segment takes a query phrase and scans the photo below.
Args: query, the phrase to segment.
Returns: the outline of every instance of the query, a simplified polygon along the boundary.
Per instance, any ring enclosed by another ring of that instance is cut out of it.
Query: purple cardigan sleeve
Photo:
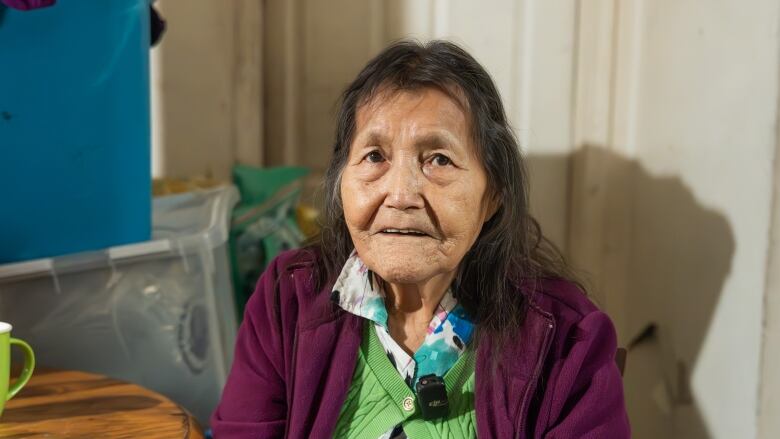
[[[258,283],[256,290],[247,303],[244,319],[238,332],[232,368],[222,394],[221,400],[211,419],[211,426],[216,439],[241,438],[261,438],[283,437],[285,429],[287,414],[286,388],[284,380],[285,366],[283,357],[284,343],[278,310],[278,257],[262,275]]]
[[[28,10],[52,6],[57,0],[1,0],[3,4],[15,9],[24,10]]]
[[[588,313],[578,324],[572,327],[567,337],[572,343],[567,355],[554,366],[553,374],[556,378],[551,392],[546,396],[550,398],[549,407],[548,427],[539,437],[546,439],[566,438],[597,439],[617,439],[630,438],[630,429],[624,403],[622,380],[614,359],[616,348],[616,334],[613,326],[607,315],[599,311]]]

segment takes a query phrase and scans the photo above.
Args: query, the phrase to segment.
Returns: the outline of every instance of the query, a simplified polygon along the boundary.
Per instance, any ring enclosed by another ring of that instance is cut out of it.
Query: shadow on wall
[[[634,438],[706,438],[710,436],[689,384],[726,278],[729,273],[735,246],[733,234],[725,216],[701,204],[679,176],[653,175],[638,162],[598,147],[586,147],[569,156],[528,156],[527,162],[532,178],[532,197],[543,197],[551,175],[569,175],[570,224],[566,248],[576,267],[589,273],[594,287],[588,294],[596,298],[622,296],[622,300],[604,304],[630,348],[624,380],[626,397]],[[589,221],[594,209],[603,209],[595,223],[602,229],[593,234],[575,224]],[[540,222],[546,223],[545,212],[539,208]],[[584,179],[584,175],[599,175],[598,179]]]

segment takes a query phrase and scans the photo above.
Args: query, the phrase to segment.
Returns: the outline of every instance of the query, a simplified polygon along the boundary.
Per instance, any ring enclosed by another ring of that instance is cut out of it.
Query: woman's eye
[[[384,158],[379,151],[373,151],[369,153],[365,156],[366,160],[371,163],[379,163],[385,160],[384,159]]]
[[[452,164],[451,160],[446,156],[442,154],[435,154],[432,159],[432,163],[437,166],[447,166],[451,164]]]

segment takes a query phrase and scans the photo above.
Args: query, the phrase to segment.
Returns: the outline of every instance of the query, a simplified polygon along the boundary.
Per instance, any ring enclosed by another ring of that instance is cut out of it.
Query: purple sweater
[[[216,439],[243,438],[323,438],[332,436],[353,375],[361,339],[363,319],[342,310],[330,301],[330,285],[316,291],[313,276],[318,262],[312,252],[297,250],[284,253],[273,261],[261,278],[246,308],[245,317],[237,338],[234,361],[220,403],[212,417],[211,424]],[[483,341],[477,347],[475,406],[478,438],[630,438],[620,374],[615,363],[616,335],[611,320],[601,312],[571,282],[544,281],[538,292],[528,295],[530,306],[524,323],[512,346],[500,352],[496,370],[490,371],[491,344]]]

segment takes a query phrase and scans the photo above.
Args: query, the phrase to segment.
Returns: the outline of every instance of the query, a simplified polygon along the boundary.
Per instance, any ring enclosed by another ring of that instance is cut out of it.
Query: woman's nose
[[[387,177],[387,187],[386,192],[385,205],[400,210],[405,210],[413,208],[424,208],[424,200],[421,192],[423,181],[422,171],[419,167],[416,159],[414,160],[399,160],[392,164]]]

